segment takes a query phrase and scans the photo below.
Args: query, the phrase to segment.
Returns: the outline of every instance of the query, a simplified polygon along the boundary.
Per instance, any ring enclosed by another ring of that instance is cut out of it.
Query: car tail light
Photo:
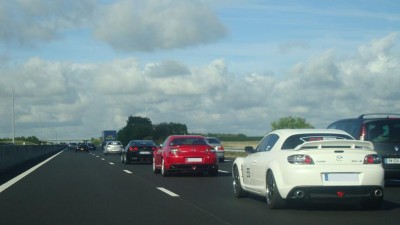
[[[171,148],[170,150],[172,154],[177,155],[180,153],[180,149],[178,148]]]
[[[129,147],[129,151],[137,151],[138,149],[138,147],[134,146],[136,147],[131,147],[133,146]]]
[[[287,158],[289,163],[294,164],[302,164],[307,165],[314,164],[313,159],[308,155],[300,154],[296,154],[298,155],[292,155]]]
[[[370,154],[366,156],[365,156],[363,164],[380,164],[382,161],[380,156],[376,154]]]
[[[214,147],[212,146],[208,146],[206,150],[206,152],[211,152],[215,153],[216,151]]]
[[[220,151],[224,150],[224,147],[222,145],[218,147],[218,151],[219,149]]]
[[[366,127],[364,123],[361,129],[361,133],[360,140],[365,140],[366,132]]]

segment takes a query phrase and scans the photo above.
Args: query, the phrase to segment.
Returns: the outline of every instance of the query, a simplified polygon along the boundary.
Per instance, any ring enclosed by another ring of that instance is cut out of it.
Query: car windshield
[[[354,140],[351,136],[342,134],[338,134],[320,133],[312,133],[308,134],[298,134],[288,137],[282,146],[282,150],[289,149],[293,149],[297,146],[306,142],[318,141],[327,140]]]
[[[400,120],[396,119],[389,119],[385,120],[373,121],[365,124],[366,131],[365,140],[367,140],[373,142],[399,142],[400,140]]]
[[[213,144],[220,144],[220,141],[218,139],[214,138],[207,138],[208,143]]]
[[[153,142],[155,141],[149,141],[143,140],[141,141],[135,141],[130,145],[143,146],[155,146],[157,145]]]
[[[171,146],[184,145],[207,145],[205,139],[199,138],[179,138],[172,140],[170,144]]]

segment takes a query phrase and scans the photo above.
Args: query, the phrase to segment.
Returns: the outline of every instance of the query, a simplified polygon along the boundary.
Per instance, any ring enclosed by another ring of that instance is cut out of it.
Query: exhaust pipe
[[[294,194],[296,198],[300,198],[299,199],[303,198],[305,194],[304,193],[302,190],[296,190]]]
[[[382,197],[383,195],[383,191],[380,189],[376,189],[374,192],[374,197]]]

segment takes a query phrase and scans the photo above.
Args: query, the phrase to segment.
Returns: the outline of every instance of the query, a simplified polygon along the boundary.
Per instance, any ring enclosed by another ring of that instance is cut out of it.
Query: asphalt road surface
[[[110,155],[104,156],[101,151],[93,151],[89,153],[76,153],[69,150],[65,150],[36,169],[12,185],[8,182],[0,185],[0,225],[20,224],[57,225],[118,225],[131,224],[202,225],[225,224],[251,225],[262,224],[278,225],[282,224],[311,225],[350,224],[354,225],[379,224],[392,225],[400,223],[400,182],[390,181],[385,188],[385,200],[381,210],[369,211],[362,210],[358,205],[350,204],[329,205],[325,204],[318,204],[307,207],[301,206],[296,206],[280,210],[268,210],[264,199],[254,196],[238,199],[233,196],[231,175],[230,170],[232,163],[229,159],[225,162],[220,164],[220,171],[217,177],[193,175],[175,175],[168,177],[163,177],[159,174],[153,174],[151,164],[136,164],[124,165],[120,163],[119,155]]]

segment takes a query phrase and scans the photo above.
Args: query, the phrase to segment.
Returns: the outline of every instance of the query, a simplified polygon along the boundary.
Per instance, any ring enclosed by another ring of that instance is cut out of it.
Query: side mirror
[[[255,148],[254,150],[253,146],[246,146],[244,150],[245,150],[246,153],[250,153],[251,154],[255,152]]]

